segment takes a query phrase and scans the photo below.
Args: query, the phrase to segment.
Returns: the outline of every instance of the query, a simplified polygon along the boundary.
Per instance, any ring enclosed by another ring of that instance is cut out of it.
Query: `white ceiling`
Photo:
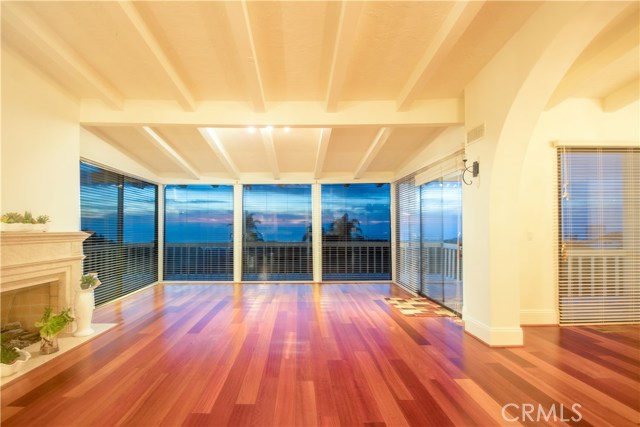
[[[20,54],[83,103],[83,127],[138,161],[159,177],[178,180],[221,180],[281,179],[287,175],[312,179],[349,178],[375,179],[391,177],[447,127],[463,125],[462,99],[464,87],[540,6],[541,2],[323,1],[154,1],[22,2],[2,1],[2,43]],[[636,3],[583,52],[550,101],[550,107],[569,97],[603,98],[639,80],[638,7]],[[247,126],[258,128],[252,134]]]

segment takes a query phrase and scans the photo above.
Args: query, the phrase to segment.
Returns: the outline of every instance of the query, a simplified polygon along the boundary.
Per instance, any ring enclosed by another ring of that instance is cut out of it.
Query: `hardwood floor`
[[[492,349],[462,331],[462,326],[447,318],[416,318],[403,316],[390,308],[383,299],[388,296],[407,296],[393,285],[170,285],[152,288],[96,311],[94,322],[119,322],[117,327],[5,386],[2,390],[2,426],[59,426],[92,425],[111,426],[198,425],[309,426],[320,425],[371,426],[561,426],[632,426],[640,422],[640,326],[576,327],[526,327],[524,348]]]

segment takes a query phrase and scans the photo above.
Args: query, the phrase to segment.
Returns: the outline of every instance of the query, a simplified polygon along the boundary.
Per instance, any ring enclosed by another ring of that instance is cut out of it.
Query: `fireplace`
[[[82,232],[1,232],[0,273],[0,296],[2,312],[2,326],[8,322],[19,321],[25,329],[32,329],[35,321],[39,320],[46,306],[50,306],[56,311],[72,306],[74,289],[78,288],[82,270],[83,251],[82,242],[90,235]]]

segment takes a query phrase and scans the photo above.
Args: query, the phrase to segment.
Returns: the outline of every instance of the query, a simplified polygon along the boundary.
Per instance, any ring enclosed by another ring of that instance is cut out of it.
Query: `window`
[[[560,148],[558,152],[559,162],[559,185],[558,189],[560,214],[559,265],[559,299],[560,321],[562,324],[640,322],[640,149],[602,149]]]
[[[233,281],[233,185],[170,185],[165,187],[165,247],[164,280],[221,281]]]
[[[311,229],[312,220],[311,185],[244,185],[243,190],[243,280],[249,281],[300,280],[313,280]]]
[[[322,244],[322,262],[323,280],[329,281],[346,280],[390,280],[390,184],[331,184],[321,186],[323,235]]]
[[[95,304],[101,304],[125,295],[157,281],[158,258],[157,245],[157,186],[137,179],[81,162],[80,166],[81,180],[81,230],[92,234],[84,243],[84,272],[97,272],[102,283],[95,291]]]

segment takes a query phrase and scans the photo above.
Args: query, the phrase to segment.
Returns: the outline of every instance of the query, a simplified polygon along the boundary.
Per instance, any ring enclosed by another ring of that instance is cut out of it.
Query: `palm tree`
[[[254,213],[245,213],[245,227],[244,234],[245,232],[244,239],[246,241],[264,241],[262,233],[257,230],[257,224],[260,224],[262,222],[260,220],[254,219]]]
[[[348,213],[345,214],[332,222],[328,231],[325,236],[326,240],[343,241],[364,240],[363,232],[360,226],[360,221],[357,219],[349,219]]]
[[[306,228],[305,233],[302,240],[304,242],[312,242],[313,235],[312,234],[312,226],[310,223]]]

